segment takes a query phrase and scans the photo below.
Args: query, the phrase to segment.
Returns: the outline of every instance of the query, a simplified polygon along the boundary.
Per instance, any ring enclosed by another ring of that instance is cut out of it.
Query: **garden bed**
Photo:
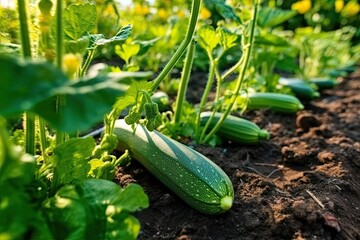
[[[227,239],[360,239],[360,122],[360,69],[357,71],[344,80],[334,89],[322,91],[319,99],[304,103],[306,108],[295,115],[285,115],[272,112],[268,110],[247,112],[245,116],[270,132],[272,138],[255,146],[241,146],[230,143],[217,147],[198,146],[194,148],[215,162],[226,172],[233,182],[235,193],[233,208],[227,213],[216,216],[210,216],[198,213],[187,205],[159,182],[135,161],[126,169],[120,169],[117,176],[120,183],[137,182],[143,186],[150,199],[150,207],[136,214],[141,223],[140,239],[194,239],[214,239],[218,240]],[[197,96],[197,88],[188,88],[194,91],[190,96]]]

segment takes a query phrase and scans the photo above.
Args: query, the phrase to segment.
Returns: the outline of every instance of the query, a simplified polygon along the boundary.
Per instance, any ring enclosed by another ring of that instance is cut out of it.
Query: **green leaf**
[[[205,6],[210,10],[213,12],[215,11],[225,19],[227,19],[235,21],[239,23],[241,23],[241,22],[240,18],[236,15],[232,7],[226,4],[225,5],[225,1],[219,0],[205,0]]]
[[[0,115],[7,116],[18,114],[31,108],[35,104],[54,95],[55,94],[54,90],[60,86],[65,85],[68,81],[67,77],[58,69],[52,64],[44,62],[36,62],[22,61],[18,59],[4,56],[0,56],[0,68],[1,76],[0,87],[1,91],[0,100]]]
[[[85,4],[81,4],[77,5],[73,4],[66,8],[63,15],[64,23],[64,28],[65,38],[68,39],[77,40],[87,33],[92,31],[96,26],[96,18],[97,20],[96,11],[96,6],[92,4],[87,3]]]
[[[262,7],[264,8],[260,8],[257,21],[258,25],[263,28],[272,27],[276,26],[288,20],[293,17],[297,14],[297,12],[292,10],[287,10],[276,8]]]
[[[121,193],[117,195],[117,196],[112,203],[114,206],[120,209],[130,212],[134,212],[144,208],[147,208],[149,205],[148,199],[141,186],[136,184],[130,184],[124,189],[122,189]],[[135,199],[134,196],[138,196]]]
[[[256,35],[255,38],[255,44],[267,45],[283,47],[290,47],[290,44],[288,40],[280,36],[273,34],[269,32],[262,32],[260,35]]]
[[[119,98],[113,107],[119,111],[121,111],[125,109],[129,106],[135,104],[138,100],[139,94],[143,91],[150,91],[152,83],[152,82],[146,81],[144,80],[140,81],[132,81],[129,88],[124,96]]]
[[[122,189],[115,183],[110,181],[99,179],[90,179],[78,183],[74,185],[66,186],[60,189],[55,196],[47,201],[45,205],[46,209],[45,213],[48,218],[56,239],[136,239],[140,229],[140,225],[137,219],[128,214],[130,209],[140,209],[148,206],[148,199],[140,186],[130,184],[127,188]],[[120,203],[115,204],[117,200],[125,193],[127,198],[132,200],[133,207],[128,208]],[[137,190],[127,191],[128,188]]]
[[[41,116],[54,128],[67,132],[81,131],[86,130],[96,123],[101,122],[104,115],[105,114],[111,111],[113,105],[118,97],[124,95],[128,87],[126,85],[118,83],[112,79],[105,76],[100,76],[89,79],[83,79],[70,85],[69,86],[57,89],[57,94],[64,96],[66,103],[60,112],[57,112],[56,107],[56,102],[54,98],[47,99],[34,106],[31,110]]]
[[[89,46],[90,42],[90,40],[89,36],[84,36],[76,40],[71,40],[65,41],[65,46],[66,52],[75,53],[80,53],[83,55]]]
[[[219,27],[218,29],[217,27],[217,32],[220,38],[220,44],[221,46],[224,50],[225,51],[237,45],[238,43],[238,35],[231,32],[230,31],[223,27]]]
[[[121,28],[117,34],[111,38],[110,39],[106,39],[103,34],[96,34],[90,35],[91,43],[91,48],[93,48],[99,46],[108,44],[113,42],[116,43],[120,43],[124,41],[131,35],[132,31],[132,25],[128,25],[126,26]]]
[[[95,142],[94,139],[89,137],[90,138],[71,139],[59,145],[54,149],[54,153],[56,157],[55,164],[55,169],[56,179],[58,186],[75,183],[83,180],[87,179],[88,173],[90,169],[90,165],[88,163],[90,157],[95,146]]]
[[[200,45],[200,46],[210,53],[211,53],[214,48],[218,45],[220,41],[219,37],[216,33],[213,27],[208,25],[202,25],[198,31],[198,41]]]
[[[138,44],[130,44],[124,43],[120,45],[117,45],[115,48],[115,53],[128,64],[129,63],[129,59],[134,56],[138,53],[140,49],[140,45]]]

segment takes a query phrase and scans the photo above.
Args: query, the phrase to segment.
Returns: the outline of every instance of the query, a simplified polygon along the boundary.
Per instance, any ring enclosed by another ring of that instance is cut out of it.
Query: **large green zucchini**
[[[135,131],[122,120],[117,120],[115,126],[114,132],[118,139],[118,150],[123,150],[128,149],[131,156],[142,164],[145,168],[182,199],[195,209],[206,214],[218,214],[230,209],[232,205],[234,196],[233,187],[229,178],[223,171],[223,170],[206,157],[192,149],[156,131],[149,132],[143,125],[137,125]]]

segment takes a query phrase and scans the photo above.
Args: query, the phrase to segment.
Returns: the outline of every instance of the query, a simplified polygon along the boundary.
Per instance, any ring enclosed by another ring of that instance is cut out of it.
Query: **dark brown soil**
[[[321,92],[321,98],[305,103],[305,109],[294,115],[285,115],[266,110],[249,112],[244,115],[270,132],[272,137],[256,146],[242,146],[230,143],[220,147],[196,146],[196,150],[207,156],[222,168],[232,180],[235,192],[235,199],[232,209],[223,215],[209,216],[197,212],[185,204],[137,163],[133,163],[119,174],[120,182],[135,181],[143,186],[150,199],[150,207],[136,214],[141,223],[141,231],[139,239],[146,240],[181,239],[203,240],[274,239],[360,239],[360,68],[335,88]]]

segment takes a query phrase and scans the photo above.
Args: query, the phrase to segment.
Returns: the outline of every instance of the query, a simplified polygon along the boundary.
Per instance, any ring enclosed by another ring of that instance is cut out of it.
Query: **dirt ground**
[[[272,112],[268,110],[247,112],[245,116],[270,132],[272,138],[255,146],[242,146],[229,143],[219,147],[195,146],[196,150],[210,158],[226,172],[232,181],[235,192],[234,206],[227,213],[216,216],[210,216],[199,213],[192,209],[159,182],[135,161],[119,173],[120,182],[135,181],[143,186],[150,199],[150,207],[135,214],[141,223],[140,240],[160,240],[169,239],[194,240],[287,239],[360,239],[360,69],[345,79],[334,89],[322,91],[322,97],[304,104],[306,109],[295,115],[286,115]]]

